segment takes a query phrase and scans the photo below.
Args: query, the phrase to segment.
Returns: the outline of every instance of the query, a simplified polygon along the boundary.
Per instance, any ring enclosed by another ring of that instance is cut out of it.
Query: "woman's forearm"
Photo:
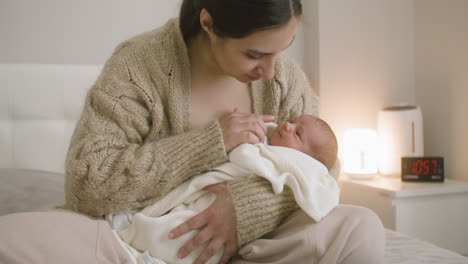
[[[285,188],[283,192],[279,194],[274,194],[270,182],[259,177],[232,181],[228,182],[228,188],[232,198],[236,212],[238,237],[238,245],[239,247],[264,235],[276,229],[280,224],[280,222],[298,208],[292,192],[289,188]]]

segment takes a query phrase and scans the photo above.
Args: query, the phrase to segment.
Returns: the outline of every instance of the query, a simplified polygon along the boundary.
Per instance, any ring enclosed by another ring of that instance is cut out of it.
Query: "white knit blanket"
[[[303,153],[289,148],[259,144],[242,144],[229,153],[229,162],[218,166],[211,171],[194,177],[171,191],[158,202],[146,208],[130,217],[131,224],[118,228],[122,230],[118,233],[123,242],[129,246],[135,255],[139,251],[150,255],[153,262],[147,261],[143,262],[141,256],[139,263],[192,263],[203,251],[207,245],[199,248],[183,259],[178,259],[175,254],[189,239],[196,235],[199,231],[192,231],[177,239],[171,241],[167,238],[169,231],[205,209],[214,201],[215,195],[206,191],[202,190],[206,186],[243,177],[263,177],[271,183],[275,193],[281,193],[286,185],[292,190],[296,201],[301,209],[317,222],[337,206],[339,198],[339,186],[323,164]],[[217,263],[221,255],[221,250],[206,263]]]

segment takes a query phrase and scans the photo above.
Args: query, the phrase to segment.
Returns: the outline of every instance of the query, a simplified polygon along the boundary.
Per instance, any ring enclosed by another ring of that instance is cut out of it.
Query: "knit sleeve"
[[[154,106],[159,100],[153,96],[149,102],[149,95],[132,81],[125,59],[116,56],[108,61],[99,78],[88,94],[82,115],[78,123],[71,141],[66,162],[66,207],[91,216],[100,217],[109,213],[144,207],[155,202],[173,188],[192,176],[207,170],[227,160],[220,127],[217,121],[213,121],[200,129],[174,135],[168,134],[170,124],[162,116],[163,106]]]
[[[268,233],[276,229],[280,224],[282,220],[298,209],[292,192],[289,188],[285,188],[283,192],[279,194],[274,194],[270,183],[264,179],[259,177],[243,180],[237,180],[228,182],[228,187],[236,210],[238,237],[238,245],[239,247]],[[276,89],[280,89],[282,96],[277,118],[278,123],[288,120],[302,114],[310,114],[317,115],[318,101],[303,72],[298,66],[288,60],[283,60],[277,67]]]

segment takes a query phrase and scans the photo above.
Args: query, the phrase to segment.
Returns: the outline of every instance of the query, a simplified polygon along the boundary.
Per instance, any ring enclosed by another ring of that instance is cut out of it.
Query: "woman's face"
[[[274,78],[274,67],[277,59],[281,52],[287,48],[293,41],[298,22],[298,18],[294,17],[287,24],[281,27],[255,32],[244,38],[237,39],[235,38],[220,38],[214,34],[210,34],[211,49],[215,63],[222,73],[231,76],[244,83],[248,83],[262,78],[269,80]]]

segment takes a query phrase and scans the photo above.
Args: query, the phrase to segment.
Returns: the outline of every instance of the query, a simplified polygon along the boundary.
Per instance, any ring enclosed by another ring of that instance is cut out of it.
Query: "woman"
[[[302,114],[317,114],[317,99],[310,88],[302,71],[293,63],[281,54],[291,43],[302,13],[301,0],[183,0],[179,20],[170,20],[161,28],[135,37],[119,45],[107,62],[100,76],[88,94],[83,112],[72,139],[66,166],[66,207],[74,211],[99,218],[112,213],[140,208],[155,202],[173,188],[191,177],[227,161],[227,153],[239,144],[263,142],[266,133],[265,122],[275,121],[280,123]],[[193,229],[200,228],[200,232],[178,251],[181,258],[206,243],[207,247],[194,263],[205,263],[219,248],[225,247],[221,262],[226,264],[240,247],[236,262],[244,263],[380,263],[383,249],[382,227],[375,215],[362,208],[340,206],[318,224],[307,218],[298,208],[290,191],[286,190],[280,195],[274,195],[268,182],[255,176],[255,179],[241,180],[209,186],[207,190],[216,194],[217,198],[209,208],[170,232],[167,239],[174,239]],[[84,233],[87,225],[77,223],[69,231]],[[122,251],[116,241],[105,242],[116,250],[118,256]],[[109,228],[99,231],[108,235]]]

